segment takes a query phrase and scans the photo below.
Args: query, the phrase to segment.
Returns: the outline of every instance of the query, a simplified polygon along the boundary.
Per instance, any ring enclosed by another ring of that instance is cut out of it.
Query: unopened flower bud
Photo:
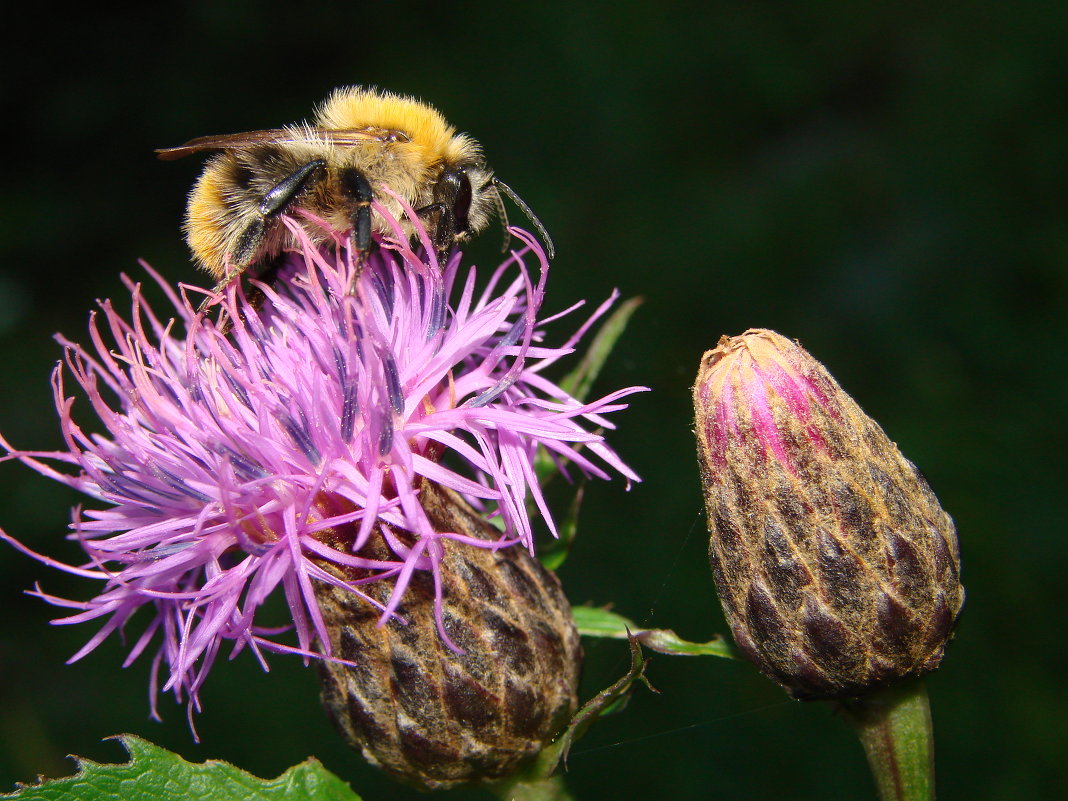
[[[740,336],[721,339],[718,347],[704,355],[694,390],[698,447],[710,533],[710,558],[723,610],[741,652],[797,699],[846,698],[905,677],[921,675],[937,668],[963,603],[959,550],[954,523],[942,509],[921,473],[842,389],[821,364],[794,342],[768,330],[751,330]]]
[[[435,587],[429,570],[415,573],[396,613],[407,623],[394,620],[379,627],[379,612],[353,593],[319,581],[316,592],[330,635],[333,656],[353,663],[321,662],[323,705],[347,743],[394,777],[424,789],[445,788],[468,782],[493,781],[513,775],[570,722],[576,708],[581,646],[566,598],[555,575],[541,566],[522,545],[491,549],[444,538],[438,541],[444,552],[440,569],[442,609],[435,613]],[[456,494],[424,482],[420,500],[436,531],[483,539],[498,539],[500,534]],[[385,606],[389,593],[389,582],[378,581],[359,588]],[[439,634],[436,618],[440,620],[453,648]],[[359,580],[355,570],[344,580]]]

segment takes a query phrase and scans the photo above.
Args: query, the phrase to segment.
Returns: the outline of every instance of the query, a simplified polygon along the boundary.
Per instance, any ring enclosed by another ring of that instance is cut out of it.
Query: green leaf
[[[0,798],[28,801],[187,801],[191,799],[210,799],[214,801],[361,801],[348,785],[312,758],[290,768],[275,779],[260,779],[223,761],[211,760],[198,764],[190,763],[173,753],[133,735],[122,735],[117,738],[130,754],[130,762],[123,764],[103,764],[76,758],[79,770],[75,776],[45,781],[41,784],[23,787],[11,794],[0,795]]]
[[[624,302],[602,323],[576,368],[561,381],[560,386],[571,396],[580,401],[586,401],[593,384],[636,310],[643,302],[643,298],[637,297]],[[582,487],[580,483],[571,502],[567,517],[559,527],[559,540],[547,548],[539,549],[539,558],[543,565],[552,570],[557,570],[567,558],[577,533],[578,513],[582,498]],[[544,489],[560,471],[562,466],[553,459],[545,448],[539,448],[535,456],[535,473],[539,486]],[[527,509],[534,517],[538,511],[533,499],[527,499]]]
[[[616,639],[627,639],[632,637],[652,650],[669,655],[701,656],[705,655],[726,658],[734,658],[735,654],[722,636],[717,635],[713,640],[703,643],[690,642],[681,638],[672,630],[658,629],[642,629],[632,621],[606,609],[588,606],[572,607],[572,612],[577,629],[582,636]]]
[[[551,539],[548,544],[538,549],[538,557],[544,567],[554,571],[559,569],[568,556],[577,534],[578,515],[584,493],[584,484],[579,484],[576,488],[575,494],[570,505],[566,516],[558,526],[559,539]]]
[[[606,319],[599,329],[576,368],[561,381],[560,386],[573,397],[581,401],[586,401],[593,384],[628,324],[632,315],[645,300],[641,297],[635,297],[624,302]]]
[[[631,317],[645,299],[636,296],[624,302],[604,321],[591,341],[577,366],[560,383],[561,388],[572,397],[583,402],[587,399],[593,384],[628,324]],[[535,458],[535,473],[541,486],[558,473],[560,469],[544,448],[540,448]]]

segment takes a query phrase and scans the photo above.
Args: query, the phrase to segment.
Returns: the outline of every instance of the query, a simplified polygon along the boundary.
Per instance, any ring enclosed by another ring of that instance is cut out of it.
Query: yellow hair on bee
[[[480,147],[474,140],[463,134],[457,135],[455,129],[436,108],[415,98],[390,92],[356,86],[337,88],[318,109],[315,120],[316,124],[324,128],[341,129],[372,127],[405,132],[410,138],[410,146],[424,163],[476,161],[481,155]]]
[[[189,246],[200,264],[206,267],[220,280],[226,273],[225,263],[232,250],[233,233],[238,230],[236,224],[227,219],[224,210],[228,208],[228,186],[217,169],[207,169],[200,176],[190,191],[186,219],[183,229]]]

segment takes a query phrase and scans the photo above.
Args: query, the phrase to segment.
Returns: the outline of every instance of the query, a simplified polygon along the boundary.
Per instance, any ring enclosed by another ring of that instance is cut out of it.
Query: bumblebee
[[[168,160],[216,150],[189,194],[184,234],[197,262],[222,284],[245,270],[266,268],[279,253],[296,243],[279,218],[296,207],[310,213],[300,221],[313,241],[324,242],[334,232],[348,233],[360,262],[373,246],[373,234],[393,233],[383,218],[372,212],[372,200],[380,203],[414,235],[400,202],[380,189],[384,183],[416,211],[439,256],[485,229],[496,212],[507,230],[502,194],[510,198],[528,216],[544,240],[551,259],[554,249],[546,231],[526,204],[487,167],[479,143],[466,134],[458,133],[435,108],[417,99],[371,88],[347,87],[336,89],[317,111],[313,121],[276,129],[196,138],[180,146],[156,151],[160,159]]]

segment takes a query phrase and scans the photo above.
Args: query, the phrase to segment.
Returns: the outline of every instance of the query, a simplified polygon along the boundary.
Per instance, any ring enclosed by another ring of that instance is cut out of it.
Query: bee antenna
[[[506,253],[510,245],[511,237],[509,226],[509,221],[506,207],[499,191],[494,191],[492,194],[498,216],[501,221],[503,229],[503,234],[502,253]],[[495,179],[493,179],[494,184],[500,183]]]
[[[510,187],[498,178],[494,176],[493,182],[498,191],[502,192],[514,202],[536,228],[546,247],[546,253],[549,259],[553,259],[555,255],[555,249],[552,240],[544,226],[531,209]]]

